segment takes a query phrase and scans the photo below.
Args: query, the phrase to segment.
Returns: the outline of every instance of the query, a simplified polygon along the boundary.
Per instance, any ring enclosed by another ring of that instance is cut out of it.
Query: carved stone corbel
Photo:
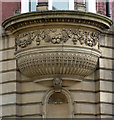
[[[62,79],[57,77],[58,78],[54,78],[53,80],[54,90],[56,92],[61,92],[62,88]]]

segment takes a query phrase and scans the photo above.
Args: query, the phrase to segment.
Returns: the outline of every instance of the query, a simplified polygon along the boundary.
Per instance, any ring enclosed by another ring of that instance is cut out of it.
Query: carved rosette
[[[47,11],[43,12],[36,12],[23,14],[16,16],[10,18],[4,21],[2,24],[5,30],[9,32],[10,31],[15,37],[16,52],[15,53],[18,67],[21,73],[29,77],[39,80],[40,78],[45,80],[46,79],[51,77],[53,78],[57,77],[62,78],[66,78],[68,77],[70,81],[72,79],[70,78],[77,79],[82,79],[92,73],[95,69],[96,68],[98,59],[100,55],[99,46],[100,33],[104,30],[110,28],[112,21],[108,18],[107,17],[96,14],[76,11]]]

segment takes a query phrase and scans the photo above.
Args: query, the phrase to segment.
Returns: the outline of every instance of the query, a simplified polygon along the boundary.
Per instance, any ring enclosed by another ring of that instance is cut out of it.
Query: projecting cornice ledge
[[[36,23],[38,27],[40,24],[44,24],[48,23],[52,24],[62,22],[62,23],[66,23],[71,24],[69,23],[80,25],[80,24],[85,25],[93,26],[97,28],[96,29],[102,30],[110,28],[110,27],[112,24],[112,20],[105,16],[97,14],[87,12],[71,11],[44,11],[40,12],[33,12],[22,14],[15,16],[9,18],[5,20],[2,24],[6,31],[7,30],[8,30],[12,32],[16,32],[21,29],[23,29],[23,27],[32,27],[29,25],[35,26],[36,28]]]
[[[4,21],[2,25],[6,31],[10,31],[15,37],[16,52],[15,53],[19,69],[22,74],[40,81],[44,81],[48,79],[48,78],[52,79],[58,77],[65,80],[67,78],[70,80],[79,80],[79,81],[83,79],[94,71],[96,68],[98,60],[101,54],[99,50],[99,44],[100,34],[103,30],[108,29],[112,25],[112,21],[108,18],[107,17],[96,14],[76,11],[47,11],[43,12],[35,12],[23,14],[17,15],[19,16],[14,16]]]

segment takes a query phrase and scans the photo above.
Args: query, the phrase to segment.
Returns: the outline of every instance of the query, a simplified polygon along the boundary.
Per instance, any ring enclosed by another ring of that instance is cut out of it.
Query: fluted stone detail
[[[42,53],[35,51],[30,54],[23,53],[23,55],[17,55],[18,62],[18,66],[21,72],[26,75],[30,77],[35,77],[37,76],[38,78],[44,76],[51,76],[58,75],[60,76],[65,75],[74,77],[77,76],[84,77],[86,76],[95,70],[98,58],[98,56],[94,54],[88,54],[81,52],[77,53],[79,52],[59,51],[60,50],[53,52],[42,52]],[[28,53],[30,52],[29,50]]]

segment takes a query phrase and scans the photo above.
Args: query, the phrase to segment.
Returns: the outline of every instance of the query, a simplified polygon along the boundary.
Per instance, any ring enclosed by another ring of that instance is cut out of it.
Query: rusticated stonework
[[[91,47],[95,46],[98,43],[99,39],[99,33],[97,32],[92,32],[79,29],[70,29],[62,28],[60,29],[44,29],[33,31],[22,33],[16,36],[16,45],[22,48],[26,47],[31,44],[32,44],[32,41],[35,41],[36,43],[36,45],[40,45],[40,41],[43,40],[46,42],[49,42],[53,44],[59,44],[67,42],[69,40],[71,40],[75,46],[79,40],[79,42],[82,46],[84,44]]]

